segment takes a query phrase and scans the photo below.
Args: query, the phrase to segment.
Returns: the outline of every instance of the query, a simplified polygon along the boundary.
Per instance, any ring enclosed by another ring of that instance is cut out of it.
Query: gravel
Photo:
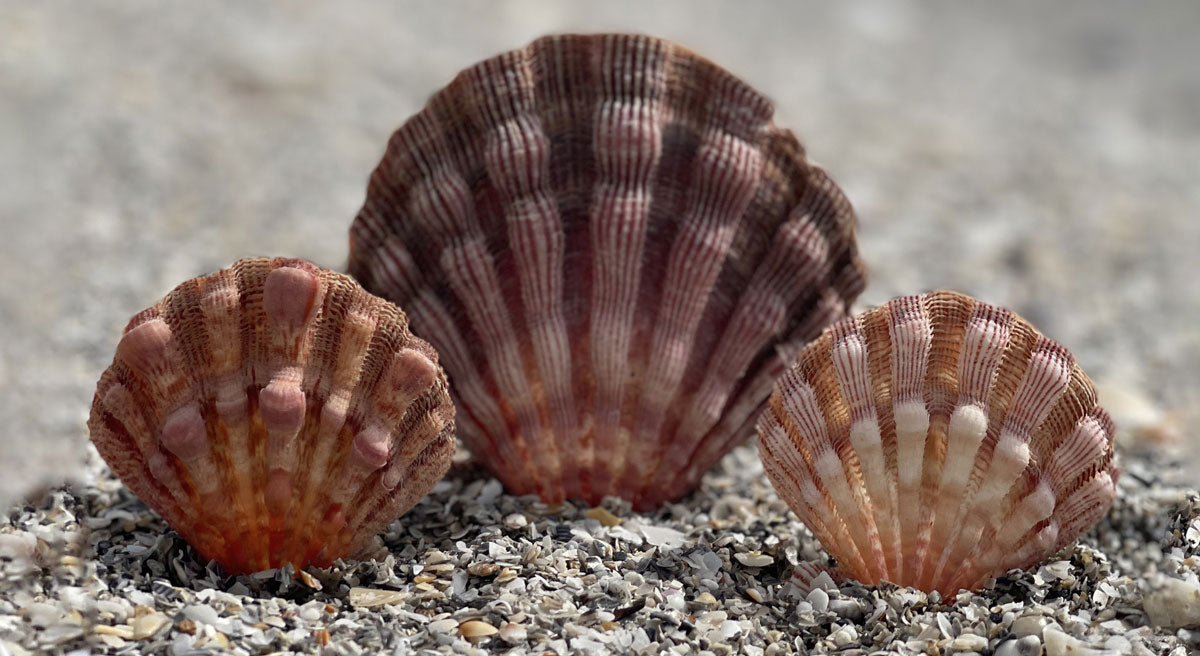
[[[215,562],[206,562],[114,478],[93,451],[85,483],[51,489],[35,502],[9,508],[0,524],[0,655],[22,656],[35,653],[164,654],[296,652],[330,654],[401,653],[524,654],[662,653],[741,654],[988,654],[1002,655],[1159,654],[1182,656],[1200,645],[1200,494],[1169,480],[1178,467],[1153,449],[1135,448],[1124,453],[1119,498],[1112,511],[1093,531],[1031,571],[1011,571],[978,590],[949,599],[894,585],[869,586],[813,575],[829,564],[818,544],[771,490],[751,444],[732,452],[694,494],[653,514],[633,514],[628,504],[612,497],[596,508],[570,503],[550,507],[534,498],[505,495],[499,483],[460,457],[450,475],[363,554],[365,559],[297,572],[290,567],[242,576],[227,576]]]

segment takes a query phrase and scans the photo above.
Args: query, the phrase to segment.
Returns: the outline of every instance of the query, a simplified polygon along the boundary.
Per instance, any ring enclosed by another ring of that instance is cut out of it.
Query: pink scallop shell
[[[886,581],[951,594],[978,586],[989,577],[1041,561],[1088,530],[1107,512],[1115,497],[1114,427],[1107,413],[1097,403],[1095,389],[1066,349],[1044,336],[1013,312],[950,291],[904,297],[832,326],[805,348],[791,370],[781,378],[758,424],[760,454],[768,476],[779,493],[837,561],[842,574],[866,583]]]

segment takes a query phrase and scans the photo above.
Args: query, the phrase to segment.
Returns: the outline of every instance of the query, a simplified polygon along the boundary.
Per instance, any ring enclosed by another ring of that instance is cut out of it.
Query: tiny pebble
[[[527,631],[524,625],[511,622],[507,622],[499,628],[499,635],[502,640],[511,644],[523,642],[527,639]]]
[[[467,571],[472,575],[482,577],[487,577],[493,575],[499,570],[499,566],[496,563],[483,561],[474,563],[468,566]]]
[[[470,620],[459,625],[459,629],[462,635],[473,642],[482,641],[499,632],[498,629],[490,624],[480,620]]]
[[[594,507],[587,510],[585,514],[587,518],[599,521],[603,526],[612,527],[620,525],[621,519],[603,507]]]
[[[1056,628],[1047,628],[1044,632],[1044,647],[1046,656],[1109,656],[1110,652],[1102,649],[1092,648],[1084,642]]]
[[[1144,605],[1146,613],[1151,623],[1157,626],[1169,628],[1200,628],[1200,585],[1195,582],[1176,579],[1167,579],[1144,595]]]
[[[981,636],[969,633],[964,633],[951,641],[950,646],[957,651],[981,651],[986,648],[988,644],[988,640]]]
[[[1042,656],[1043,651],[1040,639],[1036,636],[1029,635],[1018,639],[1010,639],[1001,643],[996,648],[994,656]]]
[[[857,635],[853,628],[849,626],[843,626],[831,634],[830,638],[838,647],[842,647],[854,642],[857,638]]]
[[[775,561],[771,556],[763,554],[759,552],[745,552],[737,553],[734,557],[741,563],[749,567],[764,567],[771,564]]]
[[[51,604],[38,602],[28,604],[23,610],[22,613],[29,622],[35,627],[43,628],[51,626],[59,622],[63,616],[63,612],[56,606]]]
[[[438,620],[430,622],[427,626],[429,631],[436,633],[449,633],[459,628],[459,622],[451,618],[445,618],[447,619]]]
[[[1043,632],[1044,627],[1048,625],[1049,621],[1046,617],[1039,615],[1023,615],[1012,621],[1012,634],[1018,638],[1028,636],[1041,636]]]
[[[357,587],[350,590],[349,595],[350,604],[356,608],[375,608],[387,605],[400,604],[410,595],[400,591]]]
[[[829,602],[829,594],[820,588],[815,588],[808,593],[807,600],[812,606],[814,611],[823,612],[827,610]]]
[[[116,636],[126,640],[134,639],[134,633],[133,628],[127,625],[96,625],[93,629],[96,634],[103,635]]]
[[[319,580],[307,572],[302,570],[296,572],[296,578],[306,586],[314,590],[322,590],[322,585]]]
[[[709,591],[703,591],[695,597],[695,602],[698,604],[710,607],[715,607],[719,604],[717,600]]]
[[[313,600],[301,606],[298,613],[300,618],[311,622],[319,620],[324,612],[324,602]]]
[[[217,611],[213,607],[202,605],[190,605],[183,608],[182,612],[185,617],[198,623],[213,625],[219,621],[219,616]]]
[[[132,638],[136,640],[144,640],[155,636],[164,626],[168,626],[172,620],[165,614],[155,612],[135,619],[132,624]]]
[[[641,531],[647,542],[656,547],[673,548],[681,547],[687,542],[686,537],[683,533],[677,530],[665,527],[655,526],[642,526]]]

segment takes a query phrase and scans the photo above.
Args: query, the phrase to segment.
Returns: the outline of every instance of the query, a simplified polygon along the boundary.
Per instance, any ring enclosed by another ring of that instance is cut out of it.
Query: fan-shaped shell
[[[369,294],[350,278],[296,259],[244,259],[217,273],[187,281],[129,322],[112,363],[98,383],[88,427],[96,448],[130,490],[161,515],[205,557],[217,560],[233,574],[277,567],[285,563],[325,565],[351,552],[422,498],[446,472],[453,452],[453,409],[434,349],[409,333],[405,316],[395,305]]]
[[[1113,424],[1097,401],[1094,387],[1065,348],[1045,337],[1014,313],[950,291],[903,297],[832,326],[804,349],[794,367],[780,379],[758,424],[760,454],[766,470],[777,491],[837,561],[843,574],[870,584],[883,580],[951,594],[1012,568],[1025,568],[1043,559],[1085,532],[1107,512],[1114,498]]]
[[[770,101],[727,72],[680,46],[642,35],[550,36],[467,69],[396,132],[370,182],[367,199],[352,228],[350,271],[367,288],[408,308],[414,331],[437,346],[451,379],[462,438],[514,493],[539,493],[546,501],[619,495],[646,509],[686,493],[724,452],[749,435],[774,381],[803,343],[845,312],[864,284],[849,202],[822,170],[807,163],[795,136],[772,125]]]

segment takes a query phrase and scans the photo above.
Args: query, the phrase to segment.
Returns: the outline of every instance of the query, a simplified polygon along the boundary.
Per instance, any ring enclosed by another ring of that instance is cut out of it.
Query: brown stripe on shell
[[[772,125],[769,101],[722,68],[671,42],[635,35],[566,35],[549,37],[467,68],[396,132],[370,182],[366,201],[351,229],[350,271],[364,286],[408,308],[414,331],[435,344],[451,377],[462,439],[513,493],[538,493],[548,501],[621,495],[646,509],[687,493],[715,461],[750,433],[774,382],[801,345],[843,315],[864,284],[849,203],[825,173],[809,164],[795,136]]]

